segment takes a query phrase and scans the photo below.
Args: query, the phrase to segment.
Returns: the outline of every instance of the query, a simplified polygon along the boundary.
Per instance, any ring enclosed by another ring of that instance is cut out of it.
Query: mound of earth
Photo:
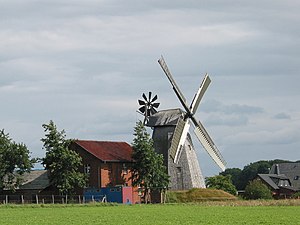
[[[168,195],[169,199],[169,202],[180,202],[184,203],[189,202],[197,202],[208,201],[212,201],[223,200],[221,201],[228,200],[235,200],[238,198],[222,190],[211,189],[199,188],[195,188],[187,191],[169,191]]]

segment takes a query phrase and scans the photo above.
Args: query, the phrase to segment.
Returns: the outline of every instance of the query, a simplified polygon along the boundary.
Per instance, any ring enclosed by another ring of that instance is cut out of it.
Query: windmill
[[[152,92],[149,92],[148,97],[148,99],[144,92],[142,95],[143,99],[144,100],[138,100],[138,102],[141,107],[140,106],[139,111],[143,116],[144,114],[144,119],[143,123],[145,124],[148,120],[149,116],[150,116],[156,113],[157,111],[156,109],[159,107],[160,103],[157,103],[155,102],[158,98],[156,94],[151,100]]]
[[[216,164],[224,171],[225,169],[226,163],[218,149],[200,121],[196,119],[195,114],[197,110],[201,100],[211,81],[207,73],[194,97],[190,106],[188,105],[184,96],[172,76],[163,57],[161,57],[158,62],[169,80],[172,86],[175,93],[182,105],[185,111],[183,117],[178,119],[173,136],[171,141],[171,145],[169,153],[174,162],[174,163],[178,163],[185,142],[187,137],[190,126],[190,120],[195,127],[194,132],[196,136],[204,148]]]

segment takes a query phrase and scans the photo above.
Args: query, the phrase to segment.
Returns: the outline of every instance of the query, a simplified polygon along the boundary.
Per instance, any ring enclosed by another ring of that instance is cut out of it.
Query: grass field
[[[285,224],[292,225],[300,224],[300,206],[271,204],[267,205],[253,204],[239,205],[227,203],[225,204],[178,204],[156,205],[109,205],[105,206],[101,205],[27,205],[14,205],[0,206],[0,224],[37,225],[76,224],[133,224],[223,224]]]

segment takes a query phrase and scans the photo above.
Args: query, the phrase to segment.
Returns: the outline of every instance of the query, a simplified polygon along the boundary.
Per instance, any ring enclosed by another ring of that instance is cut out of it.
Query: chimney
[[[275,172],[274,170],[275,174],[280,175],[279,164],[275,164]]]

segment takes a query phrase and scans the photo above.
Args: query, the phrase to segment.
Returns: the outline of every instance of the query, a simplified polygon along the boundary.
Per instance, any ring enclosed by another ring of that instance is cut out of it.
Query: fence
[[[106,202],[106,196],[91,196],[73,195],[69,196],[69,195],[20,195],[0,195],[0,204],[53,204],[82,204],[92,202]]]

